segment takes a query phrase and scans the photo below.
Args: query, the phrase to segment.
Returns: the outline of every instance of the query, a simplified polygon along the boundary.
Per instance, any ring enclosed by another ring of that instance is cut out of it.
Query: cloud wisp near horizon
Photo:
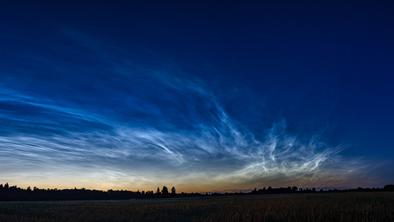
[[[305,185],[326,186],[349,186],[364,166],[358,160],[346,158],[340,155],[341,147],[327,145],[318,135],[294,135],[287,132],[285,119],[272,121],[272,126],[261,132],[255,132],[227,113],[217,97],[202,81],[171,74],[164,70],[137,69],[126,64],[116,63],[114,58],[110,63],[103,61],[99,67],[84,65],[74,66],[51,59],[42,57],[32,61],[29,67],[22,67],[8,75],[2,74],[0,89],[0,165],[3,180],[24,186],[31,185],[47,187],[71,187],[75,186],[102,189],[116,188],[129,189],[152,189],[163,184],[173,184],[186,191],[218,191],[250,188],[257,186]],[[105,55],[99,59],[109,59]]]

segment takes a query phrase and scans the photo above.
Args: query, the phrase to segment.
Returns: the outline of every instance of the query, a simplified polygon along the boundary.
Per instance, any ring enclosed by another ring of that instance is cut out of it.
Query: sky
[[[267,186],[345,187],[380,186],[394,182],[394,86],[394,4],[387,2],[362,3],[308,2],[253,3],[237,2],[168,2],[124,1],[85,3],[71,1],[63,2],[37,1],[31,2],[1,1],[0,9],[0,183],[6,182],[24,187],[28,186],[65,188],[82,187],[97,189],[155,190],[158,185],[176,186],[178,191],[235,191]]]

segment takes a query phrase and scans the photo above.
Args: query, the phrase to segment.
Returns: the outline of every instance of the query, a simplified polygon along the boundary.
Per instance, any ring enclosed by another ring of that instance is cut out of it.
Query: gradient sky
[[[0,5],[0,183],[7,182],[21,186],[58,187],[83,187],[101,189],[153,190],[160,185],[175,185],[181,191],[216,191],[250,189],[255,187],[288,185],[330,187],[379,186],[394,182],[394,14],[393,3],[356,4],[314,3],[249,4],[233,3],[155,4],[123,2],[108,4],[53,3],[42,1],[26,4],[3,0]]]

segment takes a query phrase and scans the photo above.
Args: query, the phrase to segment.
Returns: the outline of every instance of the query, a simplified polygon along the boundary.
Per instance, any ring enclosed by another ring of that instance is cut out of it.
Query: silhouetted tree
[[[160,195],[161,194],[160,189],[161,188],[157,187],[156,195]]]
[[[290,189],[292,189],[292,192],[297,192],[298,190],[299,189],[295,186],[294,186]]]
[[[394,185],[386,185],[385,187],[384,185],[384,190],[389,191],[394,191]]]
[[[168,188],[165,186],[163,186],[162,191],[161,190],[162,195],[167,196],[169,192],[168,193]]]
[[[171,195],[174,196],[176,195],[176,190],[174,186],[171,188]]]

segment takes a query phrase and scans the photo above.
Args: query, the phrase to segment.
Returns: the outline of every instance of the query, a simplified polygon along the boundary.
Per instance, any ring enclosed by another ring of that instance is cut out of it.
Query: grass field
[[[227,221],[282,221],[309,222],[322,221],[377,222],[394,222],[394,193],[385,193],[340,193],[306,194],[269,195],[249,196],[215,197],[180,199],[137,200],[121,201],[104,201],[22,202],[0,202],[0,222],[33,221],[40,222],[49,221],[64,222],[97,221],[109,222],[114,221],[210,221],[214,222]]]

